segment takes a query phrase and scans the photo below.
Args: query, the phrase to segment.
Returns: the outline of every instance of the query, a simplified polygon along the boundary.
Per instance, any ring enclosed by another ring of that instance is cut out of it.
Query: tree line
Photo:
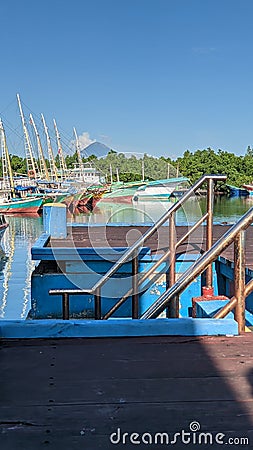
[[[253,150],[249,145],[244,155],[238,156],[233,153],[219,149],[217,152],[210,148],[191,152],[187,149],[183,155],[173,160],[168,157],[161,157],[157,158],[146,154],[144,154],[143,158],[139,158],[134,155],[127,157],[122,153],[118,153],[112,150],[108,153],[106,157],[100,158],[93,155],[88,158],[83,158],[83,163],[89,165],[95,166],[109,182],[113,176],[113,181],[117,181],[118,177],[122,182],[137,181],[142,179],[144,170],[144,178],[149,180],[164,179],[168,177],[185,176],[193,183],[204,174],[227,174],[227,184],[238,186],[244,184],[253,182]],[[27,174],[26,159],[16,155],[10,155],[12,169],[14,174]],[[78,161],[76,152],[72,155],[68,155],[65,157],[67,168],[72,169]],[[56,157],[56,165],[60,167],[58,154]],[[0,158],[0,174],[2,174],[2,158]],[[50,161],[46,161],[48,166]]]

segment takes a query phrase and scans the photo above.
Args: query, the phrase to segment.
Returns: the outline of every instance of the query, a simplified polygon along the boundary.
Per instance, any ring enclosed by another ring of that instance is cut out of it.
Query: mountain
[[[99,157],[97,158],[106,156],[111,149],[107,146],[97,141],[95,141],[83,149],[81,151],[81,156],[84,158],[86,158],[92,155]]]

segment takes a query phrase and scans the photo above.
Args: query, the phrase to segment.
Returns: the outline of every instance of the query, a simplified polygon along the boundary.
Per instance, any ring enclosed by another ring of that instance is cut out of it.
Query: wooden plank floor
[[[136,226],[132,227],[122,226],[114,227],[107,226],[103,227],[86,227],[88,228],[74,227],[69,230],[68,238],[64,241],[55,239],[48,244],[54,247],[117,247],[130,246],[139,236],[147,231],[148,227],[140,227]],[[200,227],[190,237],[187,242],[178,247],[178,253],[198,253],[205,248],[205,227]],[[168,239],[169,227],[164,226],[148,240],[145,245],[151,248],[152,252],[161,252],[167,249]],[[248,268],[253,269],[253,225],[246,230],[246,264]],[[213,241],[215,242],[222,236],[223,236],[230,227],[229,225],[213,225]],[[188,231],[188,227],[184,226],[176,226],[177,241]],[[221,255],[233,262],[233,243]]]
[[[202,445],[206,449],[222,449],[228,439],[246,437],[250,441],[249,445],[235,445],[230,448],[250,449],[253,445],[253,333],[246,333],[238,337],[214,337],[190,338],[169,337],[93,339],[25,340],[2,341],[0,353],[0,450],[38,450],[42,449],[65,450],[127,449],[136,448],[165,449],[171,445],[132,444],[128,440],[123,444],[122,437],[118,445],[110,443],[110,435],[120,429],[122,433],[148,433],[152,438],[156,433],[165,432],[172,439],[175,432],[190,432],[189,425],[193,422],[198,422],[202,432],[211,433],[214,439],[216,433],[224,433],[224,445],[212,444]],[[179,441],[172,448],[184,450],[185,445]],[[192,450],[203,447],[192,443],[185,447]]]

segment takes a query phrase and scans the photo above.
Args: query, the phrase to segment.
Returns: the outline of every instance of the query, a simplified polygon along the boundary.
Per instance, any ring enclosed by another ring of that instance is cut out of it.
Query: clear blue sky
[[[20,153],[22,149],[18,136],[11,136],[13,129],[21,133],[20,123],[16,101],[16,92],[20,94],[26,115],[31,109],[36,119],[43,111],[50,128],[53,116],[66,139],[71,139],[74,125],[80,135],[87,132],[90,138],[100,141],[119,151],[132,151],[176,157],[182,155],[186,149],[192,151],[209,147],[243,154],[248,146],[253,144],[253,0],[46,0],[39,2],[28,0],[9,0],[1,3],[1,59],[0,114],[4,122],[11,152]]]

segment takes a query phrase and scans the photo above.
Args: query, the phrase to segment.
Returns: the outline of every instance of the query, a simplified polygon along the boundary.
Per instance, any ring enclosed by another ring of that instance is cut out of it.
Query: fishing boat
[[[253,196],[253,184],[245,184],[242,186],[243,190],[246,190],[247,192],[248,193],[244,195],[246,195]]]
[[[234,186],[232,185],[228,185],[228,184],[226,185],[229,190],[229,194],[231,197],[235,197],[248,196],[249,194],[249,185],[244,185],[241,187]],[[252,187],[253,189],[253,186]]]
[[[133,197],[138,188],[146,184],[144,181],[139,181],[135,182],[125,182],[127,183],[119,182],[114,182],[110,184],[107,187],[107,191],[105,188],[104,191],[101,197],[100,202],[117,203],[124,203],[128,204],[133,202],[132,201]]]
[[[189,181],[187,177],[179,177],[175,178],[171,178],[160,180],[153,181],[149,182],[144,185],[139,187],[134,194],[133,199],[135,201],[145,201],[149,200],[154,201],[158,200],[159,201],[165,201],[169,199],[174,191],[179,188],[182,184]]]
[[[132,199],[135,193],[137,188],[135,187],[124,187],[105,193],[102,197],[100,201],[102,202],[117,203],[128,203],[128,204],[132,202]]]
[[[43,202],[43,198],[32,197],[30,198],[21,198],[20,192],[17,197],[16,189],[14,185],[13,175],[11,166],[10,161],[9,153],[6,140],[6,137],[2,121],[0,120],[0,136],[2,155],[3,176],[3,180],[5,191],[2,197],[0,197],[0,213],[16,214],[33,213],[37,213],[41,209]],[[23,190],[22,185],[19,189]],[[23,189],[27,190],[27,186]]]
[[[43,198],[26,198],[24,199],[14,198],[10,200],[5,198],[0,198],[0,213],[15,214],[37,213],[38,213],[42,206],[43,202]]]

